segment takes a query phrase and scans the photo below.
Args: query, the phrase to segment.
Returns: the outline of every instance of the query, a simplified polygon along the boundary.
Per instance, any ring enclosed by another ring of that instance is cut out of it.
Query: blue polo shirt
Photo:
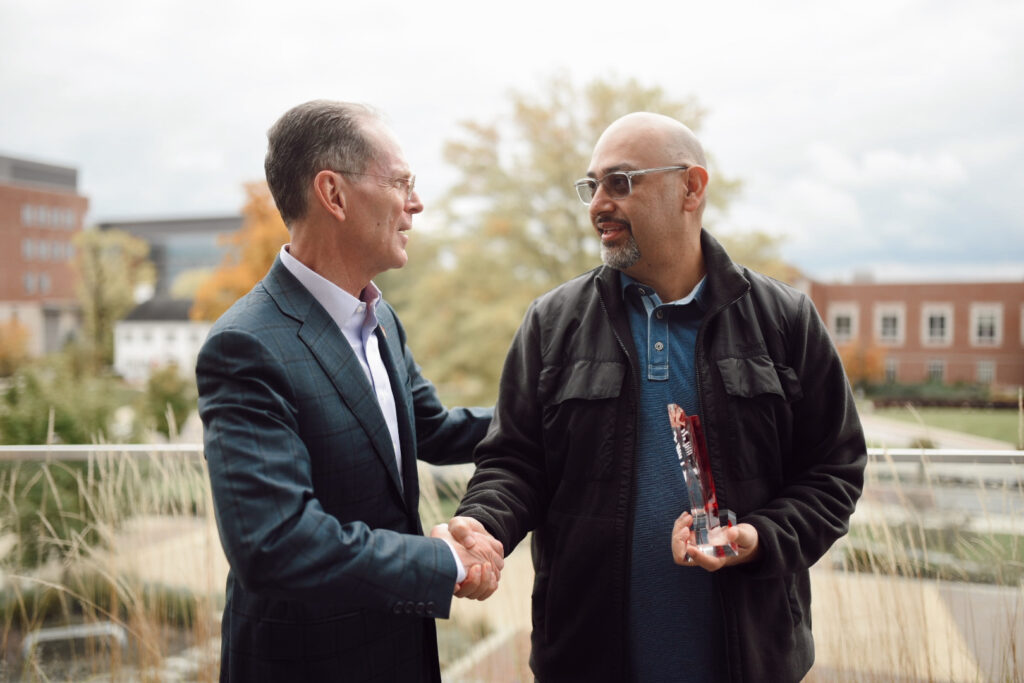
[[[672,559],[671,532],[676,518],[691,507],[666,411],[669,403],[679,404],[689,415],[699,415],[700,407],[696,384],[695,351],[697,332],[706,311],[705,282],[703,278],[689,295],[675,302],[663,303],[653,289],[621,273],[622,289],[639,364],[639,406],[635,472],[629,615],[629,636],[634,680],[643,683],[659,681],[710,681],[719,679],[721,669],[717,667],[722,612],[713,590],[711,574],[699,568],[677,566]]]

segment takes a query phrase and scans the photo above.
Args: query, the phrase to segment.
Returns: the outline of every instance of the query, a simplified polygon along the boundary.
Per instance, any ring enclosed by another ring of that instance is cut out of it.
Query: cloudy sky
[[[579,85],[598,77],[634,78],[681,98],[693,95],[708,111],[701,134],[721,173],[744,181],[744,192],[712,230],[762,229],[784,236],[783,257],[820,279],[843,279],[868,270],[879,280],[938,279],[1024,280],[1024,3],[1019,0],[932,1],[894,0],[835,3],[742,0],[714,3],[642,0],[627,2],[401,2],[178,0],[0,0],[0,153],[78,167],[81,191],[91,199],[90,220],[235,214],[243,201],[242,183],[261,178],[266,129],[285,109],[317,97],[364,101],[384,109],[403,143],[428,209],[419,224],[431,230],[430,204],[455,176],[440,158],[442,145],[465,119],[490,121],[508,111],[509,91],[538,89],[556,74],[567,74]]]

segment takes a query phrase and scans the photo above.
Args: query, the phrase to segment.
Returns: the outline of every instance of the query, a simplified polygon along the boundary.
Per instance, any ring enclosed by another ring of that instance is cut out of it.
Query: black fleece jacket
[[[509,552],[531,531],[535,574],[531,666],[539,681],[628,681],[629,673],[626,627],[639,374],[617,272],[601,266],[538,298],[529,309],[506,358],[494,420],[475,454],[477,469],[457,513],[479,519]],[[840,360],[821,320],[808,297],[793,288],[734,264],[706,230],[701,236],[710,306],[697,337],[696,362],[702,419],[720,506],[758,530],[760,553],[758,562],[723,569],[714,575],[726,626],[720,636],[729,681],[799,681],[814,663],[808,569],[844,533],[862,488],[866,451],[862,430]]]

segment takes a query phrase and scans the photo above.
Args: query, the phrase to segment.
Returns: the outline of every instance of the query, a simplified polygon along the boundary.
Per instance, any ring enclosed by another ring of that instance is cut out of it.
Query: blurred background
[[[510,339],[532,298],[600,263],[596,238],[571,183],[586,173],[593,144],[609,122],[633,110],[673,115],[695,130],[710,154],[711,200],[705,223],[737,261],[790,283],[810,295],[841,352],[873,448],[868,487],[852,532],[814,574],[820,680],[988,680],[1023,676],[1024,475],[1021,392],[1024,381],[1024,169],[1018,161],[1024,151],[1024,4],[1000,0],[971,3],[871,0],[842,8],[792,2],[563,4],[528,1],[486,8],[478,3],[166,2],[0,0],[0,486],[1,680],[144,676],[157,680],[213,680],[224,566],[208,505],[193,373],[195,357],[212,321],[262,277],[288,235],[262,181],[266,130],[287,108],[315,97],[366,102],[382,110],[402,142],[426,210],[415,218],[408,266],[377,281],[410,332],[412,350],[449,405],[490,405]],[[530,565],[522,548],[494,602],[466,605],[441,626],[449,680],[524,680]],[[425,523],[450,513],[467,472],[425,470]],[[861,630],[841,628],[839,618],[864,622]]]

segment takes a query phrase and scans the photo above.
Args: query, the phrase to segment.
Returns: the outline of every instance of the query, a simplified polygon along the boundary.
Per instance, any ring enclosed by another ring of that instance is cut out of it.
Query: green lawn
[[[1019,415],[1017,411],[979,408],[948,408],[926,407],[916,408],[912,411],[905,407],[890,407],[870,409],[873,414],[885,417],[918,424],[922,421],[927,425],[1000,440],[1018,444]]]

